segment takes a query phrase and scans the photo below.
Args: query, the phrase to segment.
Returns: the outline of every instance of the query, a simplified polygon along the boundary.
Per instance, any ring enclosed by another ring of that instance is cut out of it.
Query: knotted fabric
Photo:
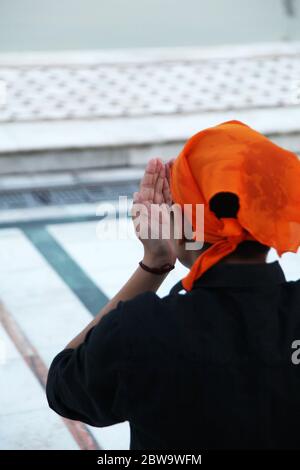
[[[171,191],[174,202],[179,204],[184,209],[184,204],[192,204],[193,212],[185,211],[194,231],[196,241],[208,242],[212,245],[198,257],[187,276],[181,281],[185,290],[191,290],[194,281],[212,266],[234,251],[240,242],[247,240],[254,240],[276,249],[280,257],[284,252],[296,252],[300,245],[300,162],[295,154],[280,147],[258,132],[238,121],[229,121],[204,130],[189,139],[181,152],[172,165],[171,174]],[[239,198],[239,209],[236,218],[218,218],[209,208],[209,201],[219,192],[231,192]],[[204,204],[204,230],[196,226],[196,204]]]

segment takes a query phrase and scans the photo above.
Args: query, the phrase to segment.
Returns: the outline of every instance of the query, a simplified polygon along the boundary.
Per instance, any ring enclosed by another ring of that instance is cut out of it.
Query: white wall
[[[289,39],[300,39],[300,0],[143,0],[0,0],[0,51],[83,49],[138,47],[181,46],[214,44],[256,42]],[[286,3],[294,6],[296,17],[288,16],[284,7]]]

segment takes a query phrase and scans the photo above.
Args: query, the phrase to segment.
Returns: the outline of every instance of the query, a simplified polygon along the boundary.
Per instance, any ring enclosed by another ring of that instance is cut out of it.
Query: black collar
[[[199,287],[242,287],[257,286],[275,284],[281,284],[287,281],[278,261],[270,263],[248,264],[234,264],[220,263],[212,267],[207,271],[198,279],[194,283],[193,289],[197,289]],[[181,282],[180,282],[171,289],[170,294],[176,293],[183,289]]]

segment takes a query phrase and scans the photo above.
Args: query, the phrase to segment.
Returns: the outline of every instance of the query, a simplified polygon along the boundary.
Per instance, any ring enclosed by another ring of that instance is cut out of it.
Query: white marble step
[[[231,119],[239,119],[268,135],[277,135],[279,140],[287,141],[292,150],[299,151],[300,93],[299,69],[300,42],[243,45],[239,46],[114,51],[20,54],[0,54],[0,81],[6,85],[6,101],[2,100],[0,111],[0,151],[1,159],[0,172],[45,171],[95,167],[143,165],[150,156],[161,156],[165,158],[176,155],[185,140],[200,129]]]
[[[34,59],[32,55],[10,64],[0,56],[0,81],[6,84],[6,101],[0,109],[0,121],[6,122],[56,120],[63,120],[128,117],[140,116],[199,113],[213,110],[218,111],[295,105],[300,100],[296,89],[299,85],[299,43],[269,45],[253,44],[243,48],[237,46],[227,47],[226,52],[221,48],[196,48],[189,53],[186,48],[178,49],[174,52],[169,49],[162,51],[123,53],[122,61],[120,51],[113,61],[114,51],[111,51],[109,60],[108,53],[91,55],[85,52],[74,54],[62,64],[48,54],[49,61]]]

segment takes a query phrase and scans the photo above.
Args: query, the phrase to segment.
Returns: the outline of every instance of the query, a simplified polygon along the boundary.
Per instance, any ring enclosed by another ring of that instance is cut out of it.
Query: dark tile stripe
[[[63,248],[48,231],[44,225],[34,225],[22,227],[23,232],[47,261],[83,304],[94,317],[107,302],[108,298],[85,272]]]

